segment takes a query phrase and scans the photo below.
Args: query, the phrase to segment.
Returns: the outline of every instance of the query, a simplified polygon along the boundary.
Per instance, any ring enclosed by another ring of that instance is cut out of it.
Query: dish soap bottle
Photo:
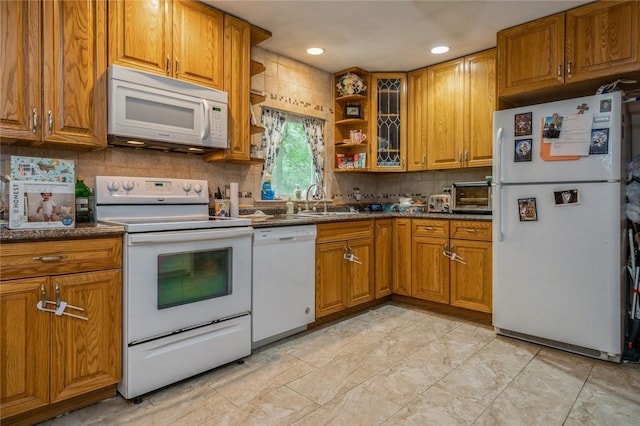
[[[263,177],[261,189],[261,199],[264,200],[272,200],[275,198],[275,194],[272,187],[272,180],[270,175],[266,173]]]
[[[89,199],[91,195],[91,191],[89,187],[83,182],[83,178],[79,176],[77,179],[75,186],[75,207],[76,205],[75,214],[76,222],[91,222],[91,215],[89,203]]]
[[[286,214],[290,215],[293,214],[294,214],[294,204],[290,197],[286,203],[285,202],[286,208]]]
[[[301,190],[299,186],[300,185],[296,185],[295,192],[294,190],[295,199],[297,200],[301,200],[302,198],[301,194]]]

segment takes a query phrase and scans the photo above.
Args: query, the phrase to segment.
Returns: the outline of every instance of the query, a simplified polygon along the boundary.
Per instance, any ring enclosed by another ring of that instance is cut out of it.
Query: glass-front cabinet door
[[[407,123],[407,80],[406,73],[371,73],[371,118],[372,122],[371,129],[371,170],[376,171],[406,171]]]

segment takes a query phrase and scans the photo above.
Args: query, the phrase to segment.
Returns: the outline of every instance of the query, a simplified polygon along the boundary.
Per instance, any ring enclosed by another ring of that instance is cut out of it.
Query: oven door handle
[[[180,242],[215,240],[228,239],[249,236],[253,235],[253,229],[249,227],[242,227],[238,228],[189,231],[182,231],[174,232],[170,231],[164,232],[158,232],[134,234],[128,234],[129,245],[139,245],[162,244]]]

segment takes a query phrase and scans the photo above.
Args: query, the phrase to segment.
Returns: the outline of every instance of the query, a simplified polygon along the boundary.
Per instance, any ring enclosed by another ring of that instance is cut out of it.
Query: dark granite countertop
[[[253,228],[258,228],[300,225],[347,221],[376,219],[399,218],[430,219],[445,219],[485,221],[491,221],[492,216],[484,214],[469,214],[435,213],[380,212],[374,213],[359,213],[309,217],[302,216],[295,214],[293,215],[279,214],[261,221],[252,223]]]
[[[0,242],[4,243],[11,242],[34,241],[72,239],[81,239],[112,236],[122,236],[125,227],[121,226],[106,225],[93,223],[79,223],[73,228],[37,229],[27,229],[13,230],[5,228],[0,229]]]
[[[436,219],[447,219],[485,221],[491,221],[491,215],[438,213],[378,212],[374,213],[359,213],[308,217],[297,215],[276,214],[265,220],[251,223],[254,228],[276,227],[360,220],[395,218]],[[39,229],[12,230],[4,228],[0,229],[0,242],[5,243],[11,242],[90,238],[110,236],[122,236],[125,227],[92,223],[80,223],[74,228]]]

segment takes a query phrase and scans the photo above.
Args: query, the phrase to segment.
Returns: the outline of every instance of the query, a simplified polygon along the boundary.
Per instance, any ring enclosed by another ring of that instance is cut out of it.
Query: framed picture
[[[532,139],[516,139],[515,143],[514,162],[528,162],[532,161]]]
[[[612,102],[612,100],[610,99],[604,99],[600,101],[600,112],[611,112]]]
[[[537,217],[536,198],[523,198],[518,200],[518,204],[519,214],[520,221],[537,221]]]
[[[589,151],[589,155],[600,154],[608,154],[608,146],[609,128],[603,129],[592,129],[591,133],[591,137]]]
[[[532,112],[525,113],[515,114],[514,121],[514,132],[515,136],[524,136],[532,134]]]
[[[569,190],[558,191],[554,191],[554,200],[556,206],[563,206],[574,205],[579,204],[578,193],[578,189],[567,189]]]
[[[345,108],[345,118],[362,118],[362,110],[360,105],[346,105]]]
[[[543,130],[543,137],[546,139],[558,139],[560,135],[562,125],[563,117],[556,113],[551,116],[545,117],[544,121]]]

